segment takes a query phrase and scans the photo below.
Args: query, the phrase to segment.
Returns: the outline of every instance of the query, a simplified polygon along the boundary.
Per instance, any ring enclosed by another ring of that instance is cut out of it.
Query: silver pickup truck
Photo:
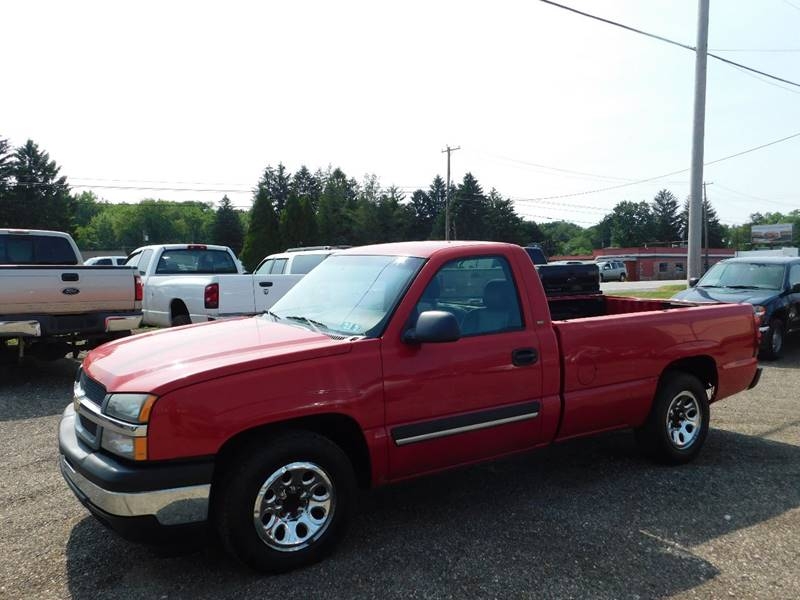
[[[141,324],[142,285],[139,277],[132,268],[97,266],[84,266],[80,252],[69,234],[54,231],[0,229],[0,360],[14,361],[26,353],[48,361],[60,358],[71,352],[92,348],[112,339],[127,335]]]

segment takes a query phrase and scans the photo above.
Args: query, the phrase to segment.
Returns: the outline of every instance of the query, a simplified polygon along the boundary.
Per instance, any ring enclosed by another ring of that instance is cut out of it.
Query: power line
[[[598,21],[636,33],[676,46],[693,51],[696,49],[692,46],[685,44],[651,33],[629,26],[595,15],[581,11],[571,7],[548,0],[539,0],[542,2]]]
[[[521,165],[533,167],[544,170],[553,171],[560,173],[576,175],[589,178],[612,180],[627,182],[633,181],[632,179],[620,177],[604,175],[556,167],[509,157],[487,153],[480,153],[493,158]]]
[[[800,88],[800,84],[790,80],[773,75],[768,73],[736,62],[714,54],[708,51],[707,55],[720,61],[751,72]]]
[[[800,11],[800,6],[799,6],[788,0],[782,0],[784,4],[786,4],[791,7],[799,11]]]
[[[690,168],[685,168],[680,170],[674,171],[664,174],[635,181],[597,189],[571,193],[547,196],[529,199],[529,201],[551,200],[586,195],[619,189],[650,182],[667,177],[687,172]],[[768,147],[794,138],[800,137],[800,131],[793,134],[755,147],[704,163],[704,166],[708,166]]]
[[[785,86],[778,83],[762,77],[758,75],[745,70],[738,67],[733,67],[735,68],[747,76],[769,85],[783,90],[795,94],[800,94],[800,90],[796,90]]]
[[[574,8],[548,0],[539,0],[542,2],[577,14],[595,20],[664,42],[673,45],[695,52],[697,49],[693,46],[686,44],[632,27],[621,23],[578,10]],[[800,84],[730,60],[707,51],[706,55],[727,64],[741,68],[800,88]]]
[[[800,52],[800,48],[709,48],[710,51],[717,52],[731,52],[754,53],[793,53]]]
[[[739,191],[725,186],[718,183],[716,184],[719,188],[731,193],[747,198],[780,206],[784,206],[788,208],[797,208],[799,204],[795,203],[787,203],[769,199],[763,197],[757,196]]]

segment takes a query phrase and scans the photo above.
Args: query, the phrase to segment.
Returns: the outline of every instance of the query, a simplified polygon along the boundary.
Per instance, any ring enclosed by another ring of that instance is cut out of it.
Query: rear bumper
[[[22,320],[20,321],[0,321],[0,336],[9,337],[9,336],[16,337],[22,336],[27,337],[39,337],[41,334],[41,327],[39,322],[35,320]]]
[[[202,528],[207,520],[213,467],[212,459],[184,463],[147,464],[137,465],[116,459],[106,453],[90,449],[78,439],[75,430],[75,413],[71,404],[63,414],[59,430],[59,464],[62,475],[77,498],[101,521],[124,537],[138,541],[158,541],[169,538],[180,530]]]
[[[123,331],[129,331],[140,326],[142,319],[141,311],[126,311],[122,312],[96,312],[80,314],[65,314],[61,315],[41,314],[24,314],[4,315],[0,323],[0,335],[34,337],[58,336],[76,334],[80,337],[94,336]]]

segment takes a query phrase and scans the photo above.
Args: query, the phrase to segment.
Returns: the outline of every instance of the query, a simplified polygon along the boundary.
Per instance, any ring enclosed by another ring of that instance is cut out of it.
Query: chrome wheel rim
[[[685,390],[677,394],[671,401],[667,412],[666,423],[667,431],[670,441],[675,448],[682,450],[687,448],[695,442],[700,434],[702,423],[702,415],[699,402],[692,392]]]
[[[269,476],[259,490],[254,505],[253,519],[255,528],[261,540],[269,547],[282,552],[292,552],[307,548],[322,536],[330,524],[334,513],[336,500],[335,489],[330,479],[323,469],[314,463],[306,462],[293,462],[278,469]]]

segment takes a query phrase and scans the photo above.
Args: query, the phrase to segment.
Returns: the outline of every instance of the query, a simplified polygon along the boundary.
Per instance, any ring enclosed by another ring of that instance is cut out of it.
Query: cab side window
[[[790,288],[795,285],[800,284],[800,264],[794,264],[790,266],[789,277],[789,284]]]
[[[445,264],[437,273],[426,288],[417,304],[415,313],[417,316],[426,310],[441,310],[452,313],[459,321],[463,336],[481,335],[521,329],[523,324],[516,285],[511,274],[511,267],[503,256],[480,257],[455,260]]]

